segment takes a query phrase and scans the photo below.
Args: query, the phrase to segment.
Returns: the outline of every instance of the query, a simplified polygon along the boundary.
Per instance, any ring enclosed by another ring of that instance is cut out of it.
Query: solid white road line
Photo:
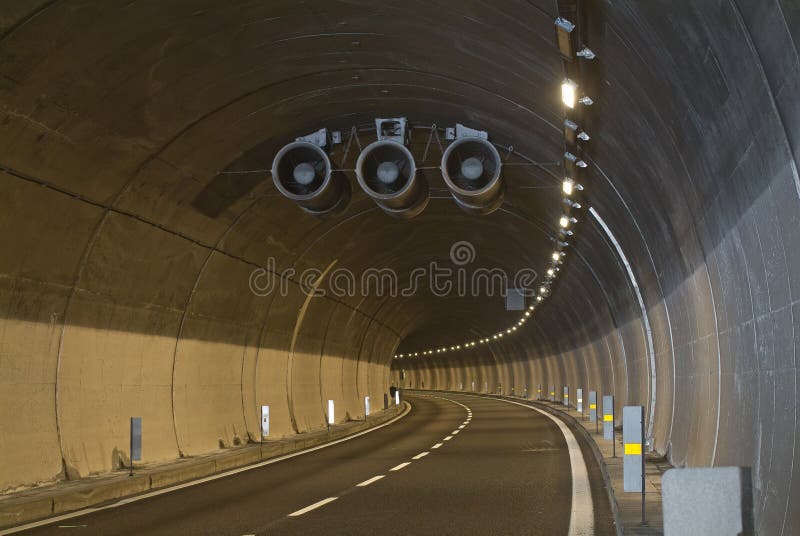
[[[289,514],[289,517],[296,517],[304,514],[315,509],[325,505],[337,499],[339,497],[329,497],[318,502]]]
[[[358,484],[356,485],[359,487],[363,487],[375,482],[383,478],[384,478],[385,475],[379,475],[369,479]]]
[[[443,443],[439,443],[435,444],[432,448],[431,446],[432,449],[437,449],[443,445]]]
[[[411,464],[411,462],[405,462],[403,463],[398,465],[390,469],[390,471],[397,471],[402,469],[407,466]]]
[[[451,435],[452,436],[448,436],[444,438],[444,441],[448,441],[452,439],[453,436]]]
[[[498,398],[492,398],[495,400],[524,407],[538,412],[547,417],[556,424],[565,438],[568,448],[571,469],[572,483],[572,494],[570,520],[568,536],[590,536],[594,534],[594,516],[591,489],[588,476],[588,472],[581,449],[573,433],[562,420],[547,412],[538,408],[517,402]]]
[[[413,460],[417,460],[420,459],[429,454],[428,450],[427,452],[423,452],[417,455],[412,458]]]
[[[0,530],[0,536],[5,536],[26,530],[59,522],[95,512],[118,507],[124,505],[200,484],[272,464],[351,440],[390,425],[404,417],[410,412],[411,406],[410,402],[403,401],[406,407],[402,413],[385,423],[352,435],[314,447],[266,460],[266,461],[250,465],[191,481],[120,500],[111,504],[95,507],[91,507],[9,528]]]

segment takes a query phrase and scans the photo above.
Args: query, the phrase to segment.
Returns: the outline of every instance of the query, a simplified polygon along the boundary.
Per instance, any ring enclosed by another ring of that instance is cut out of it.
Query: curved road
[[[615,534],[600,474],[585,445],[581,446],[588,469],[592,492],[573,501],[573,480],[569,453],[564,434],[552,419],[535,410],[499,400],[454,394],[428,395],[408,395],[412,410],[407,416],[390,425],[360,437],[287,460],[179,490],[17,533],[28,535],[164,535],[363,534],[540,534],[544,535]],[[588,518],[576,523],[576,512],[588,508]]]

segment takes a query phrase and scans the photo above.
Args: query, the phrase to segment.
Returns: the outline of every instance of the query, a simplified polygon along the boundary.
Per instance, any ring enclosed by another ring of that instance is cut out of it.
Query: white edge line
[[[401,414],[382,424],[355,434],[314,447],[270,459],[254,464],[238,468],[181,484],[126,498],[114,503],[97,507],[91,507],[25,524],[0,530],[0,536],[4,536],[30,529],[59,522],[99,511],[113,508],[204,483],[265,466],[351,440],[394,423],[408,414],[413,406],[407,401],[402,401],[407,407]]]
[[[385,475],[379,475],[369,479],[358,484],[357,485],[358,487],[362,487],[367,486],[383,478],[384,478]]]
[[[390,469],[390,471],[397,471],[402,469],[411,464],[411,462],[404,462]]]
[[[315,509],[325,505],[337,499],[339,497],[329,497],[306,507],[287,515],[290,517],[296,517],[304,514]]]
[[[445,437],[443,441],[447,441],[451,440],[453,436],[452,435],[450,436]]]
[[[429,454],[429,451],[425,451],[417,455],[412,458],[413,460],[417,460],[422,458]]]
[[[568,447],[572,477],[572,494],[570,520],[568,536],[594,536],[594,516],[592,496],[588,476],[588,471],[579,445],[573,433],[563,421],[547,412],[536,407],[501,398],[489,397],[494,400],[516,405],[536,411],[547,417],[556,424],[564,436]]]
[[[438,443],[431,447],[432,449],[436,449],[442,446],[444,444],[442,443]]]

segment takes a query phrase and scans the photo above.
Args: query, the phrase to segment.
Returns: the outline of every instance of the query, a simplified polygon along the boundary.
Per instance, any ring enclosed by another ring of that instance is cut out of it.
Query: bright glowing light
[[[542,301],[543,297],[542,299],[542,296],[537,296],[537,301]]]
[[[575,184],[573,180],[569,178],[565,178],[562,184],[562,189],[564,193],[565,194],[569,196],[573,194]]]
[[[549,268],[547,271],[547,275],[552,277],[555,273],[555,270],[553,268]]]
[[[508,334],[512,333],[511,332],[511,329],[507,329],[506,332]]]
[[[534,305],[530,305],[529,307],[529,311],[533,311],[535,307]]]
[[[539,290],[541,294],[545,294],[547,292],[547,288],[545,286],[541,286]]]
[[[560,256],[558,252],[554,252],[552,255],[552,259],[555,261],[558,261],[560,258]]]
[[[559,220],[559,225],[563,228],[565,228],[569,226],[570,221],[568,217],[566,216],[562,216]]]
[[[526,318],[527,317],[530,317],[531,313],[529,311],[525,313]]]
[[[577,84],[571,80],[565,79],[561,86],[562,98],[562,103],[569,108],[574,108],[576,103],[577,95]]]

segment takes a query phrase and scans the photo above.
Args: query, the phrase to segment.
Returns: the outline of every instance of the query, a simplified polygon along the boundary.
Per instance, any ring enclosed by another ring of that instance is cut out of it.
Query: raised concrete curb
[[[324,429],[302,434],[284,439],[247,445],[207,455],[184,459],[150,467],[137,468],[133,477],[122,471],[73,481],[65,481],[46,487],[36,488],[0,497],[0,529],[43,519],[47,517],[98,505],[176,484],[196,480],[233,469],[243,467],[345,438],[385,423],[411,409],[407,402],[377,413],[366,420],[348,422],[333,426],[330,430]]]

